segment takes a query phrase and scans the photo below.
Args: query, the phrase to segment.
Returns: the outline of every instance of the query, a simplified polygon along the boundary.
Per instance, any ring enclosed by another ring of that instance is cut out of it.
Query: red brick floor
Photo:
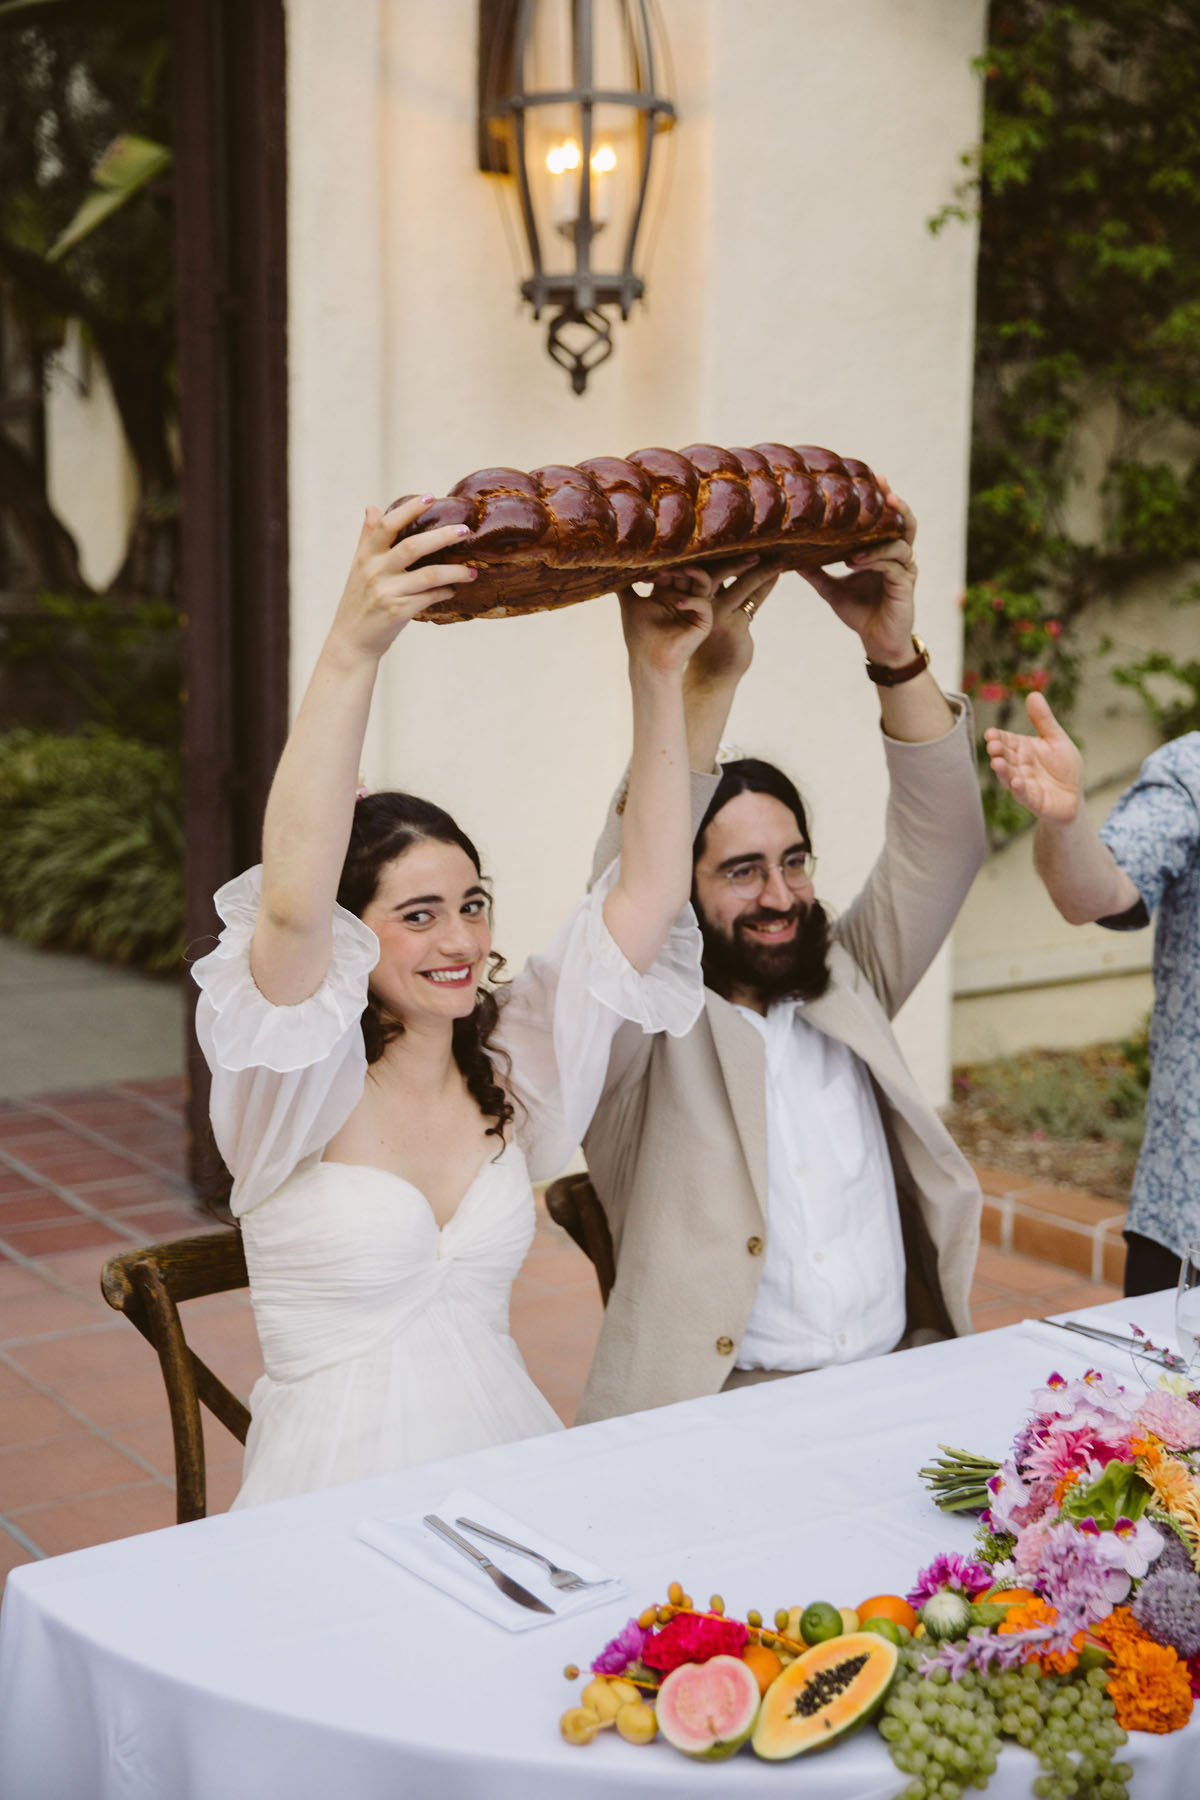
[[[109,1257],[133,1245],[216,1227],[192,1200],[183,1174],[182,1081],[166,1079],[0,1103],[0,1578],[16,1564],[174,1522],[172,1439],[158,1365],[148,1345],[101,1297],[98,1274]],[[511,1324],[532,1376],[568,1424],[574,1416],[599,1328],[601,1305],[591,1265],[540,1208],[537,1235],[513,1292]],[[971,1297],[978,1330],[994,1328],[1037,1314],[1081,1307],[1115,1297],[1117,1291],[1045,1262],[984,1244]],[[237,1393],[247,1394],[262,1366],[246,1294],[238,1293],[189,1302],[184,1323],[194,1348]],[[210,1511],[227,1506],[239,1483],[240,1447],[224,1429],[205,1415]]]

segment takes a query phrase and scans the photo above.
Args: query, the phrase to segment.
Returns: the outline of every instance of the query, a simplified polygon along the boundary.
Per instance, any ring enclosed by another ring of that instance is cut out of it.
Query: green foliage
[[[1200,659],[1180,661],[1164,652],[1151,652],[1135,663],[1113,669],[1114,680],[1136,691],[1166,739],[1191,731],[1200,730]]]
[[[89,349],[103,365],[140,480],[125,561],[112,586],[124,595],[170,597],[175,590],[178,562],[178,427],[168,12],[166,0],[80,2],[0,9],[0,301],[33,368],[60,346],[68,320],[79,320]],[[22,477],[0,484],[0,523],[21,546],[20,586],[89,589],[69,539],[44,490],[44,474],[24,437],[1,426],[4,461]],[[99,193],[108,209],[100,229],[81,230],[81,213],[95,221]]]
[[[180,622],[174,607],[162,600],[121,604],[112,598],[39,592],[29,612],[0,618],[0,651],[9,676],[7,701],[23,723],[63,730],[70,700],[77,723],[100,725],[125,736],[169,748],[178,746],[181,730]]]
[[[163,973],[179,968],[183,946],[183,836],[181,779],[178,757],[103,730],[67,737],[18,730],[0,737],[0,928],[33,945],[84,951],[101,959]]]
[[[1169,0],[992,0],[988,49],[977,65],[985,79],[984,138],[963,160],[969,173],[955,200],[930,223],[933,231],[977,213],[980,222],[974,431],[965,609],[967,682],[998,723],[1018,724],[1016,702],[1034,686],[1068,712],[1078,683],[1075,623],[1100,598],[1118,598],[1132,580],[1157,575],[1169,588],[1187,561],[1200,555],[1200,249],[1200,12]],[[1080,482],[1080,426],[1101,407],[1113,434],[1101,478],[1099,528],[1086,534],[1071,521],[1069,503]],[[992,799],[994,825],[1004,830],[1016,821],[1012,802]]]
[[[1092,1140],[1111,1144],[1115,1150],[1135,1154],[1141,1143],[1149,1072],[1146,1029],[1128,1040],[1075,1052],[1031,1051],[955,1070],[954,1099],[985,1108],[996,1131],[1038,1139]]]

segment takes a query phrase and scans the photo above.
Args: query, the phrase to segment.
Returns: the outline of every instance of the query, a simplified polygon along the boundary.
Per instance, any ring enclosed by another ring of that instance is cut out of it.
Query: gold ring
[[[757,604],[752,598],[747,598],[740,603],[740,608],[746,615],[748,620],[752,620],[757,609]]]

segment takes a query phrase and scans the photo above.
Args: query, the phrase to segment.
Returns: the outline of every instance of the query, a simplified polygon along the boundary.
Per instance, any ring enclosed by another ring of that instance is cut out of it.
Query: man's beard
[[[829,932],[827,915],[818,901],[806,906],[797,905],[785,913],[759,907],[735,919],[728,936],[708,920],[693,894],[693,900],[704,942],[703,967],[706,985],[728,1000],[736,990],[751,990],[765,1006],[779,999],[814,1000],[824,993],[829,983],[828,954]],[[794,937],[778,945],[748,938],[748,928],[796,918],[797,928]]]

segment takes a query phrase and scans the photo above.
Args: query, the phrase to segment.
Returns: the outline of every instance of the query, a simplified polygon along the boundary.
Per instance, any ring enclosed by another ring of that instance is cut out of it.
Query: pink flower
[[[703,1663],[718,1655],[739,1656],[749,1637],[748,1628],[739,1621],[715,1616],[680,1613],[645,1642],[640,1658],[648,1666],[665,1674],[684,1663]]]
[[[1003,683],[993,681],[984,683],[979,688],[979,698],[986,702],[998,702],[1007,698],[1009,694],[1009,688]]]
[[[1053,1483],[1043,1482],[1031,1485],[1026,1483],[1014,1462],[1008,1461],[1001,1465],[999,1473],[986,1484],[992,1497],[988,1506],[993,1519],[992,1529],[998,1533],[1007,1532],[1017,1534],[1039,1517],[1052,1502]]]
[[[1045,628],[1047,632],[1052,638],[1057,639],[1061,636],[1063,628],[1060,621],[1052,619],[1046,622]]]
[[[1082,1533],[1067,1522],[1049,1526],[1041,1536],[1035,1576],[1040,1589],[1062,1618],[1072,1612],[1091,1623],[1104,1617],[1128,1595],[1130,1583],[1129,1573],[1106,1556],[1103,1540],[1112,1537],[1113,1533]]]
[[[1155,1436],[1169,1449],[1183,1451],[1200,1447],[1200,1409],[1181,1397],[1167,1391],[1155,1389],[1149,1392],[1139,1408],[1136,1417],[1136,1423]]]
[[[938,1555],[930,1565],[919,1573],[915,1587],[906,1597],[910,1605],[917,1609],[935,1593],[947,1588],[964,1593],[969,1600],[990,1589],[994,1582],[994,1574],[989,1567],[968,1560],[954,1553],[944,1553]]]
[[[631,1619],[616,1637],[607,1644],[591,1665],[593,1672],[614,1675],[623,1674],[629,1664],[639,1659],[649,1633],[641,1627],[636,1619]]]
[[[1051,1518],[1043,1517],[1031,1521],[1019,1531],[1013,1557],[1019,1585],[1036,1586],[1046,1542],[1055,1527]]]

